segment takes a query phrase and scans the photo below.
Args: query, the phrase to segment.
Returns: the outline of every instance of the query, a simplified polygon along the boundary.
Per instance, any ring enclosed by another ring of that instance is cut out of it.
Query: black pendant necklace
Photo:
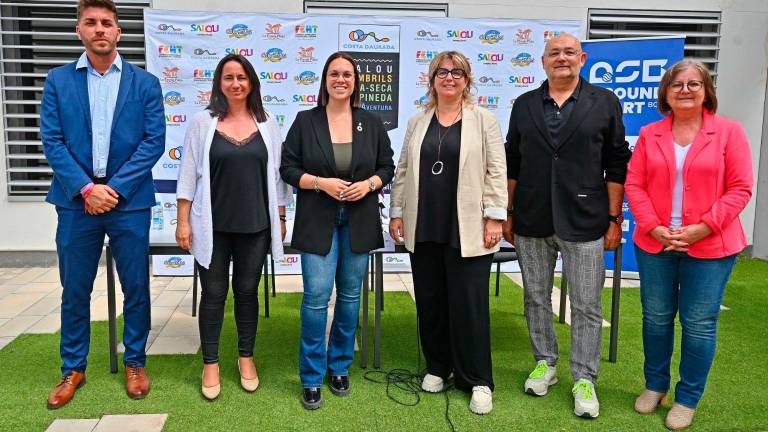
[[[446,129],[445,134],[441,134],[442,126],[439,121],[439,113],[438,109],[435,110],[435,114],[437,119],[438,125],[437,129],[438,139],[438,152],[437,159],[433,165],[431,171],[433,175],[439,175],[443,172],[444,164],[441,158],[441,148],[443,139],[447,136],[449,132],[452,127],[457,121],[462,114],[463,108],[460,108],[455,117],[453,121]]]

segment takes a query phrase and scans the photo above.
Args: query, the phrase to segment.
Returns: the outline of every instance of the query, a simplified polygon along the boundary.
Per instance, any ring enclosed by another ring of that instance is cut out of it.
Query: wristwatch
[[[608,215],[608,219],[609,221],[617,224],[620,225],[623,223],[624,219],[623,215],[621,214],[617,215]]]
[[[371,192],[375,191],[376,190],[375,185],[372,179],[370,178],[368,178],[367,181],[368,184]]]

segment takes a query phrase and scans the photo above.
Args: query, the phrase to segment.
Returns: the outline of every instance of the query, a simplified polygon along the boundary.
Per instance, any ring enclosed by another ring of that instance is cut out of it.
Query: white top
[[[670,227],[679,227],[683,226],[682,219],[683,195],[683,189],[684,185],[683,176],[683,169],[686,157],[691,144],[684,146],[674,143],[675,152],[676,170],[675,181],[673,191],[672,204],[672,208],[670,220]]]
[[[209,152],[219,117],[212,117],[207,109],[194,115],[185,135],[183,154],[178,174],[177,199],[185,199],[191,201],[190,222],[192,233],[192,246],[190,251],[203,267],[208,268],[211,261],[213,242]],[[282,145],[282,136],[273,115],[267,112],[267,120],[263,123],[256,122],[266,146],[268,154],[267,171],[268,210],[271,222],[271,251],[274,260],[281,260],[283,256],[283,248],[280,224],[278,206],[291,204],[293,197],[290,187],[282,181],[279,173]]]

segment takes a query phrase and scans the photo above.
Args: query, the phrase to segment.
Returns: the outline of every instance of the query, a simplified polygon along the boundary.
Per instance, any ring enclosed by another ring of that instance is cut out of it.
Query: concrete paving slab
[[[10,282],[12,284],[16,284],[21,285],[29,283],[41,276],[49,270],[49,268],[29,268],[14,277]]]
[[[34,304],[46,295],[45,293],[34,292],[32,293],[25,293],[10,295],[0,300],[0,318],[12,318],[18,315],[26,309]]]
[[[54,314],[45,316],[36,323],[27,329],[24,333],[33,334],[51,334],[57,332],[60,328],[61,322],[59,314]]]
[[[0,350],[2,349],[9,344],[16,338],[14,337],[0,337]]]
[[[52,283],[60,284],[59,270],[56,266],[51,268],[48,268],[46,272],[42,273],[39,277],[35,279],[35,282]]]
[[[44,297],[37,302],[33,305],[23,311],[20,315],[48,315],[53,313],[53,311],[60,307],[61,303],[60,299],[48,297]]]
[[[133,415],[104,415],[93,430],[93,432],[161,432],[169,414],[135,414]]]
[[[200,346],[200,341],[198,336],[163,336],[162,333],[153,342],[147,351],[147,355],[178,354],[196,354]]]
[[[100,419],[55,419],[45,432],[91,432],[96,426],[99,423]]]
[[[176,309],[161,332],[160,337],[177,336],[190,336],[199,337],[197,317],[192,317],[189,310],[183,309]]]
[[[33,325],[42,319],[42,316],[26,316],[20,315],[11,319],[0,328],[0,337],[15,337],[23,333]]]
[[[157,307],[176,307],[181,301],[184,297],[187,291],[179,291],[167,290],[162,293],[152,302],[152,306]]]

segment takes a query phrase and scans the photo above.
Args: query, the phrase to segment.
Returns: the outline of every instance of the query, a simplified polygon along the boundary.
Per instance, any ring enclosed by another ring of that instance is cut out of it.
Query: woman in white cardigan
[[[233,266],[232,285],[234,294],[239,356],[238,364],[242,387],[249,392],[255,391],[259,382],[253,356],[258,316],[258,288],[263,264],[270,246],[274,259],[282,259],[282,241],[285,235],[285,205],[292,200],[291,190],[281,179],[279,173],[282,139],[277,123],[262,107],[258,76],[247,59],[239,55],[228,55],[219,62],[214,74],[211,101],[206,110],[195,115],[187,129],[177,187],[178,216],[176,238],[178,245],[194,255],[200,276],[202,292],[199,314],[199,326],[203,358],[202,394],[206,399],[215,400],[220,392],[218,347],[229,283],[230,258]]]

